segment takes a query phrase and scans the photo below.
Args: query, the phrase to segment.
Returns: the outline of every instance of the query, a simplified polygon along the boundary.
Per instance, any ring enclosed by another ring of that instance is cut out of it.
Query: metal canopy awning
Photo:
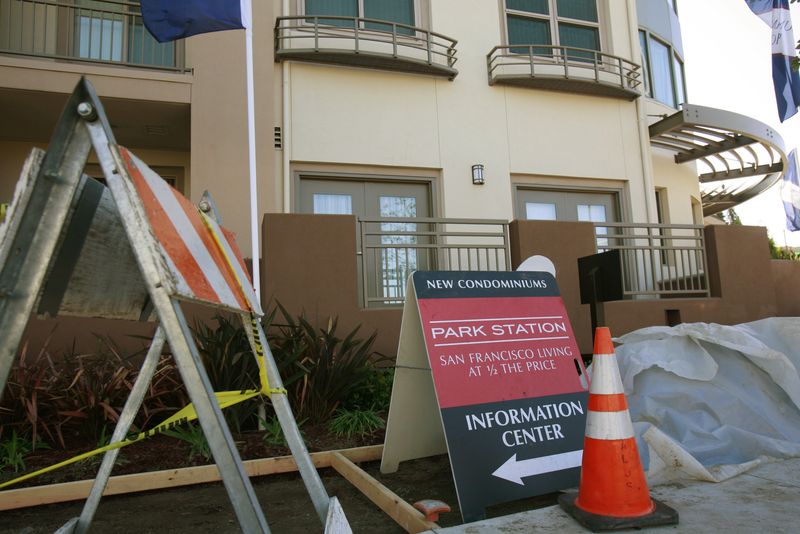
[[[714,184],[703,189],[702,200],[704,215],[712,215],[741,203],[761,193],[780,180],[787,160],[783,140],[774,129],[754,119],[736,113],[708,107],[685,104],[682,110],[655,123],[649,127],[651,146],[675,152],[675,163],[699,162],[699,180],[701,184]]]

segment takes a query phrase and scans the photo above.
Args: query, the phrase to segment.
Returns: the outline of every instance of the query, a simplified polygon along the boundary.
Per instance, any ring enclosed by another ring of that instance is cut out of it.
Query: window
[[[111,61],[122,61],[123,30],[124,26],[122,14],[111,13],[104,11],[103,2],[82,0],[79,4],[87,9],[77,9],[75,21],[77,38],[75,43],[77,56],[81,58]]]
[[[353,213],[352,208],[352,196],[343,194],[317,194],[316,192],[313,196],[313,214],[320,214],[349,215]]]
[[[175,42],[159,43],[145,30],[140,16],[129,11],[129,7],[118,2],[109,2],[98,0],[77,0],[76,5],[74,23],[74,54],[80,58],[96,60],[168,67],[175,67]]]
[[[656,39],[650,39],[650,52],[651,70],[653,81],[653,94],[656,99],[672,107],[676,107],[676,101],[674,89],[674,81],[669,47]]]
[[[600,27],[596,0],[506,0],[507,41],[509,45],[551,45],[595,50],[600,51]],[[572,59],[595,59],[591,52],[568,51],[566,57]],[[557,55],[551,48],[533,48],[533,54],[548,55]],[[530,53],[530,48],[521,46],[510,49],[515,53]]]
[[[608,192],[590,190],[584,190],[530,189],[526,187],[518,187],[517,192],[517,213],[526,219],[533,220],[573,221],[600,222],[618,222],[618,193]]]
[[[606,206],[602,204],[577,204],[577,215],[578,221],[598,223],[607,222]],[[608,239],[597,237],[597,244],[598,248],[606,248],[608,245]],[[596,236],[604,235],[608,235],[608,227],[598,227],[595,229]]]
[[[355,17],[383,20],[414,27],[416,20],[414,0],[305,0],[305,15],[324,15],[357,18]],[[344,27],[353,27],[353,21],[334,19],[320,19],[320,23]],[[369,22],[365,24],[366,28],[388,31],[392,31],[392,24],[385,24]],[[398,27],[397,33],[410,35],[414,33],[410,28]]]
[[[650,78],[649,69],[649,62],[647,59],[649,56],[649,48],[647,42],[647,34],[643,31],[640,30],[639,33],[641,52],[643,73],[645,93],[648,96],[652,97],[652,92],[649,79]]]
[[[684,87],[685,87],[684,74],[684,63],[675,55],[673,55],[673,62],[675,77],[675,87],[678,106],[686,101]]]
[[[407,233],[412,234],[417,232],[417,224],[392,222],[390,223],[381,223],[381,231],[388,235],[381,235],[381,245],[391,245],[381,250],[381,274],[380,279],[381,295],[388,304],[399,304],[403,301],[406,281],[410,273],[418,269],[417,252],[417,236],[402,234]],[[380,218],[417,218],[417,198],[413,196],[379,196],[379,202]]]
[[[526,214],[526,219],[531,220],[548,220],[555,221],[557,208],[555,203],[531,202],[525,202]]]
[[[639,32],[646,94],[651,97],[673,108],[677,108],[686,101],[684,73],[684,66],[683,62],[671,46],[645,31],[641,30]]]

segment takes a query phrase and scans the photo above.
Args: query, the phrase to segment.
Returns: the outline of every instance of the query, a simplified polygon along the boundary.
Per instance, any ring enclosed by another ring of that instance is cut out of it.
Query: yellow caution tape
[[[72,464],[112,450],[121,448],[173,429],[179,425],[198,419],[194,407],[191,403],[155,427],[118,442],[113,443],[81,454],[58,463],[39,470],[0,484],[1,489]],[[236,391],[218,392],[214,395],[221,410],[231,406],[261,395],[262,391],[252,390]]]
[[[153,428],[121,441],[110,444],[79,455],[53,465],[0,484],[0,490],[21,482],[112,450],[124,447],[172,429],[180,425],[198,419],[194,407],[191,403],[172,416]],[[284,394],[288,391],[283,388],[271,388],[267,376],[263,347],[258,325],[258,317],[251,310],[250,315],[252,332],[259,369],[260,389],[256,390],[216,392],[215,397],[220,409],[226,408],[261,395],[270,397],[274,394]],[[241,287],[243,282],[237,277],[231,261],[220,241],[219,237],[206,219],[206,215],[201,212],[200,214],[213,237],[228,265],[231,273]],[[0,223],[5,213],[5,204],[0,206]]]
[[[274,390],[270,388],[264,358],[264,354],[258,327],[258,319],[252,308],[250,314],[252,334],[254,341],[257,361],[259,368],[259,375],[262,393],[270,397],[272,393],[285,393],[286,389]],[[199,211],[200,216],[213,238],[220,252],[228,265],[229,271],[236,281],[242,291],[243,296],[245,293],[243,283],[237,275],[231,259],[226,252],[225,248],[210,221],[209,217],[201,211]]]

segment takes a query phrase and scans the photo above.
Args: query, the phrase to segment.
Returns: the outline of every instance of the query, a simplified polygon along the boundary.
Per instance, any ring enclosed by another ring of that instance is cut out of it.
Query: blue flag
[[[141,13],[144,25],[152,36],[159,42],[166,42],[203,33],[236,29],[243,29],[249,27],[250,0],[141,0]]]
[[[800,77],[791,64],[796,52],[788,0],[745,0],[749,8],[772,29],[772,74],[779,115],[782,122],[797,113],[797,109],[800,104]]]
[[[781,195],[784,205],[787,222],[787,229],[791,231],[800,231],[800,180],[798,176],[797,162],[795,149],[788,155],[789,163],[789,167],[784,174]]]

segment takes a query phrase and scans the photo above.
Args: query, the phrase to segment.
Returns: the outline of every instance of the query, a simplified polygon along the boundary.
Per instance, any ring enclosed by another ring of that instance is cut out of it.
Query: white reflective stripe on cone
[[[603,440],[617,440],[626,439],[634,437],[634,433],[632,424],[628,410],[613,412],[598,412],[589,410],[587,414],[586,433],[586,437]]]
[[[622,383],[615,355],[611,354],[598,354],[593,356],[590,393],[595,394],[620,394],[625,392]]]

